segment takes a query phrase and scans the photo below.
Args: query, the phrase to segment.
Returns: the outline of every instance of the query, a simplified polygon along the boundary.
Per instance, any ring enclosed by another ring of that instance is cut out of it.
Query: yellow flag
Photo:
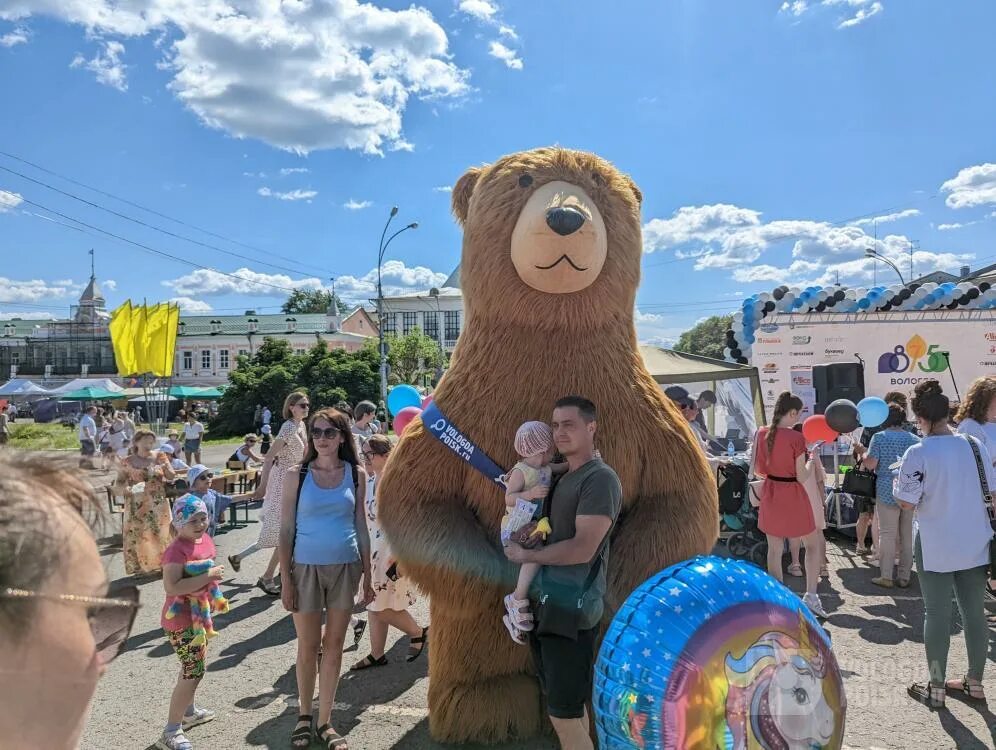
[[[161,377],[171,377],[174,369],[176,341],[180,317],[180,313],[179,306],[167,304],[167,309],[165,339],[164,342],[163,363],[162,372],[158,373]]]
[[[133,307],[132,316],[132,336],[135,353],[134,365],[136,374],[141,374],[146,372],[147,333],[149,317],[149,310],[147,305],[143,304],[142,306]]]
[[[173,352],[171,342],[175,345],[175,330],[177,322],[171,312],[172,306],[168,303],[160,303],[149,310],[147,330],[146,371],[160,377],[166,377],[172,373],[172,364]],[[173,330],[172,337],[170,334],[171,322]]]
[[[122,375],[129,375],[137,373],[135,350],[135,342],[133,334],[133,307],[130,299],[113,311],[109,327],[118,373]]]

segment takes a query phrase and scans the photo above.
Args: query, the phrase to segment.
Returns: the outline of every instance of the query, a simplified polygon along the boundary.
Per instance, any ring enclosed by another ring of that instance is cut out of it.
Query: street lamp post
[[[387,392],[387,354],[385,346],[384,331],[382,281],[382,266],[385,253],[391,241],[404,231],[418,228],[417,222],[412,222],[393,234],[384,242],[391,222],[398,212],[398,206],[393,206],[384,228],[380,241],[378,252],[377,275],[377,302],[380,366],[380,384],[381,400],[386,406]]]
[[[906,284],[901,272],[896,264],[892,261],[871,248],[867,248],[865,251],[865,257],[875,260],[880,260],[892,268],[896,272],[900,279],[901,283],[904,287]]]
[[[443,327],[440,320],[441,316],[440,296],[440,290],[434,286],[429,292],[429,296],[435,298],[437,317],[436,326],[437,342],[439,346],[440,362],[436,369],[436,384],[437,386],[442,376],[443,368],[445,361],[445,353],[442,342],[443,332]]]

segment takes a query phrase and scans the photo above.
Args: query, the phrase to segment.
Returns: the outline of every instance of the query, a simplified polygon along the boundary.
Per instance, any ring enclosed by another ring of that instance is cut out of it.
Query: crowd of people
[[[386,646],[390,627],[408,637],[408,661],[418,659],[429,645],[429,629],[411,614],[418,595],[394,557],[378,520],[377,488],[394,448],[370,401],[312,411],[308,393],[294,390],[284,401],[280,427],[269,451],[257,450],[273,414],[260,407],[258,424],[229,458],[233,463],[261,463],[261,480],[252,497],[263,500],[259,537],[253,545],[227,558],[234,573],[257,550],[273,550],[265,572],[256,585],[291,612],[297,639],[296,673],[300,710],[288,737],[292,747],[309,747],[314,738],[330,750],[346,750],[348,740],[334,728],[333,710],[347,632],[358,642],[367,623],[353,615],[357,602],[365,605],[370,631],[370,652],[349,666],[355,672],[387,666]],[[910,587],[915,568],[924,603],[927,679],[907,686],[908,695],[936,709],[954,691],[967,700],[985,701],[982,683],[989,633],[983,602],[990,577],[991,504],[987,488],[996,488],[996,377],[975,381],[955,412],[936,380],[919,384],[910,403],[901,392],[887,394],[888,418],[856,442],[856,458],[877,476],[874,502],[862,507],[856,552],[872,554],[880,573],[871,581],[882,588]],[[550,424],[536,421],[522,425],[512,441],[520,460],[506,477],[506,513],[498,543],[520,571],[518,586],[506,595],[503,621],[515,643],[530,646],[555,731],[563,748],[591,748],[588,711],[599,622],[603,614],[609,536],[622,503],[620,481],[596,451],[597,408],[585,398],[567,397],[555,403]],[[13,530],[0,546],[0,620],[23,623],[65,604],[85,618],[42,618],[31,647],[16,654],[16,667],[43,676],[61,659],[83,691],[26,686],[16,698],[22,718],[52,705],[72,720],[56,729],[51,721],[25,722],[36,747],[73,747],[98,677],[123,646],[137,606],[138,591],[132,582],[108,591],[93,539],[95,508],[87,481],[62,462],[41,456],[6,452],[0,454],[0,523]],[[129,575],[162,575],[165,596],[161,624],[181,666],[157,748],[191,750],[187,731],[216,717],[193,699],[204,675],[212,613],[224,614],[228,606],[216,584],[228,576],[212,539],[219,519],[234,499],[212,488],[213,471],[198,462],[202,429],[193,414],[163,443],[149,430],[129,428],[126,413],[101,414],[92,406],[80,424],[81,449],[101,446],[101,429],[121,437],[120,484],[127,492],[122,534],[125,569]],[[752,437],[751,471],[759,483],[759,528],[768,538],[767,572],[780,581],[786,573],[807,578],[803,599],[817,616],[826,617],[816,589],[826,570],[824,501],[826,478],[817,445],[809,445],[798,427],[804,404],[786,392],[778,398],[771,420]],[[581,590],[579,614],[568,624],[543,620],[552,616],[529,599],[537,584],[542,591]],[[953,596],[959,607],[968,651],[968,672],[952,680],[946,674]],[[670,392],[693,431],[715,396]],[[67,534],[60,553],[29,564],[33,547],[54,534]],[[570,626],[570,638],[550,635]],[[864,543],[869,529],[875,541],[869,550]]]

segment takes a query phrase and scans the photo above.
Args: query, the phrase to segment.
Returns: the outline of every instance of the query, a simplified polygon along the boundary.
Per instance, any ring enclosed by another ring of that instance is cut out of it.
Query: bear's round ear
[[[643,197],[641,191],[631,177],[625,174],[625,178],[635,197],[637,201],[638,205],[642,205],[642,201]]]
[[[471,167],[457,182],[452,191],[452,210],[461,226],[465,225],[469,209],[469,204],[478,180],[484,170],[478,167]]]

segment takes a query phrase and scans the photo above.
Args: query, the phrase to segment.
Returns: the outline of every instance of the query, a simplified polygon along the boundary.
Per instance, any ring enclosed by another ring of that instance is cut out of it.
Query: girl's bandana
[[[191,517],[198,513],[203,513],[207,515],[207,506],[203,500],[191,494],[185,494],[176,500],[174,504],[172,516],[172,523],[175,529],[179,530],[190,521]]]

